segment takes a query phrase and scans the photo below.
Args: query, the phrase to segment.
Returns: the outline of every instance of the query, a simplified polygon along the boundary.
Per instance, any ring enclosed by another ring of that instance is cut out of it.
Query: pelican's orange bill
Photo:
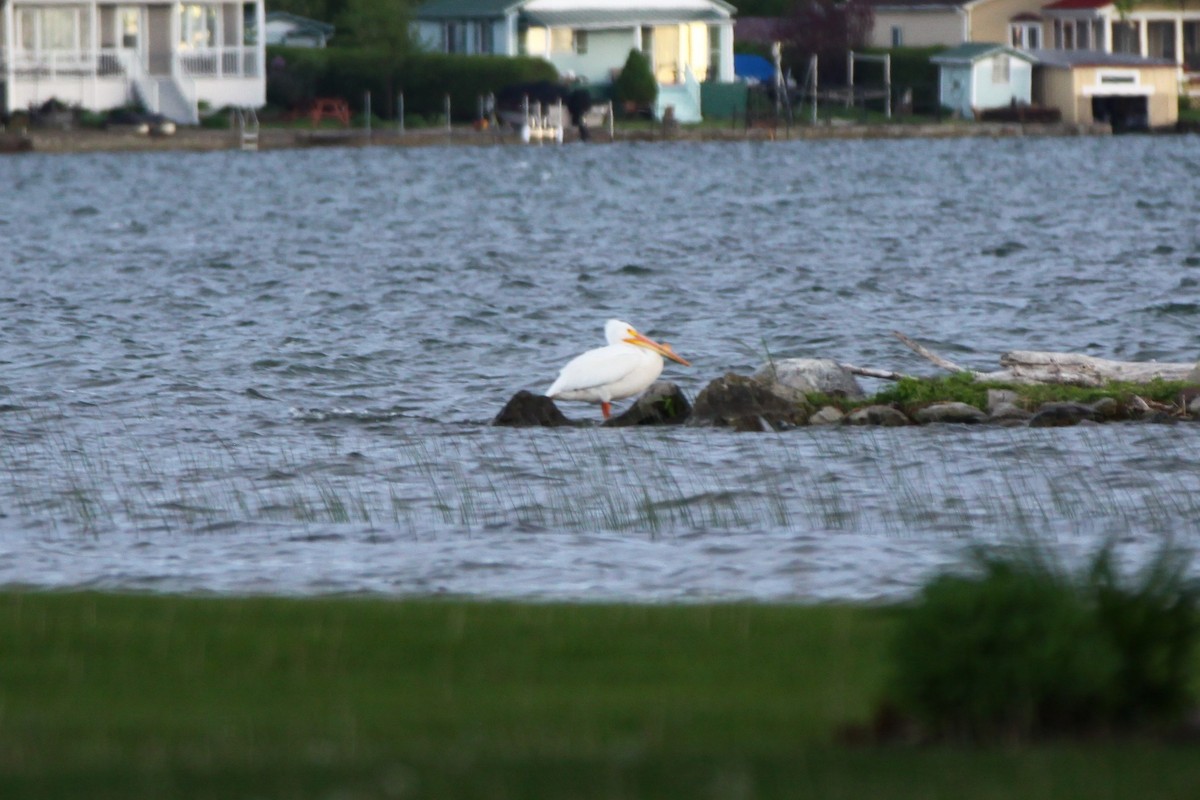
[[[686,366],[691,366],[690,362],[675,353],[669,344],[657,342],[630,328],[629,337],[625,341],[629,343],[646,347],[655,351],[661,355]]]

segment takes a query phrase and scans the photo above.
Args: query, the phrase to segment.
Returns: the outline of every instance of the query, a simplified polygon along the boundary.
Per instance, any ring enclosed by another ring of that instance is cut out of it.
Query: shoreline
[[[1109,136],[1113,131],[1105,124],[944,123],[940,124],[825,124],[776,127],[681,129],[657,128],[653,129],[617,130],[611,139],[605,130],[594,133],[588,144],[602,145],[617,142],[710,142],[844,140]],[[241,149],[241,138],[236,130],[220,129],[182,128],[172,135],[160,136],[105,130],[31,130],[23,132],[0,132],[0,154],[36,153],[149,152],[206,152]],[[395,130],[319,129],[262,128],[258,134],[258,150],[278,150],[328,146],[351,147],[402,147],[523,145],[515,131],[479,131],[465,125],[449,131],[442,129],[422,129],[401,133]],[[565,130],[565,143],[580,141],[573,128]],[[526,146],[553,146],[549,143],[533,142]]]

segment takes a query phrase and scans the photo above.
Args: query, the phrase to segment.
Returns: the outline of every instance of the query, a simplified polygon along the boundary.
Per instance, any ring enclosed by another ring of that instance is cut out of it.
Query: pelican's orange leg
[[[606,401],[602,401],[601,404],[602,413],[605,420],[608,420],[611,416],[611,403]]]

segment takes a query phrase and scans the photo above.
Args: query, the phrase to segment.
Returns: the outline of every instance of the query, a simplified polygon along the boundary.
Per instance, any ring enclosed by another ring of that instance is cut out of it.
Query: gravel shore
[[[809,139],[869,139],[1052,136],[1105,135],[1112,133],[1108,125],[1028,125],[1001,123],[948,123],[944,124],[900,124],[884,125],[830,124],[720,129],[716,128],[688,129],[648,128],[615,131],[615,141],[755,141]],[[237,149],[242,145],[237,131],[193,128],[181,128],[171,136],[155,136],[122,131],[92,130],[36,130],[0,133],[0,152],[73,153],[111,151],[209,151]],[[452,130],[426,129],[412,131],[376,130],[369,135],[362,130],[263,128],[258,136],[258,149],[266,150],[321,146],[421,146],[518,144],[519,138],[513,131],[479,131],[469,127],[458,127]],[[612,141],[606,131],[595,132],[589,141],[602,144]],[[579,139],[572,128],[564,134],[568,143]]]

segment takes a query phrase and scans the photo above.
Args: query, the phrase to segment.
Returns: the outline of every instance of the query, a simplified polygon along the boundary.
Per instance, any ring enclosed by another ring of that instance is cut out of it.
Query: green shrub
[[[555,68],[544,60],[524,57],[468,56],[413,52],[391,62],[384,53],[362,48],[291,48],[271,47],[268,52],[268,102],[281,108],[300,109],[316,97],[344,98],[357,113],[362,111],[366,92],[371,91],[373,112],[395,120],[397,94],[403,92],[406,114],[434,115],[444,113],[445,95],[450,94],[452,115],[458,120],[473,120],[477,112],[478,98],[513,84],[559,79]]]
[[[1166,550],[1132,587],[1123,585],[1113,565],[1111,548],[1104,548],[1083,577],[1075,580],[1031,547],[1015,554],[980,553],[974,575],[945,574],[929,583],[903,621],[893,647],[894,669],[890,701],[931,736],[978,740],[1021,739],[1058,734],[1122,731],[1175,722],[1192,707],[1191,671],[1197,643],[1197,592],[1185,577],[1185,560]]]
[[[217,110],[201,111],[199,126],[204,129],[216,129],[214,130],[229,129],[231,126],[231,111],[227,108],[215,109]]]
[[[1114,563],[1111,548],[1105,548],[1094,563],[1089,578],[1089,588],[1094,598],[1099,621],[1115,646],[1119,656],[1119,669],[1110,699],[1112,720],[1124,726],[1176,721],[1193,704],[1192,679],[1197,640],[1200,635],[1200,618],[1197,614],[1200,592],[1186,577],[1187,560],[1177,552],[1164,551],[1132,585],[1123,585]]]
[[[614,94],[617,101],[622,103],[642,107],[651,106],[657,98],[658,86],[647,57],[637,49],[631,49],[624,65],[614,84]]]

